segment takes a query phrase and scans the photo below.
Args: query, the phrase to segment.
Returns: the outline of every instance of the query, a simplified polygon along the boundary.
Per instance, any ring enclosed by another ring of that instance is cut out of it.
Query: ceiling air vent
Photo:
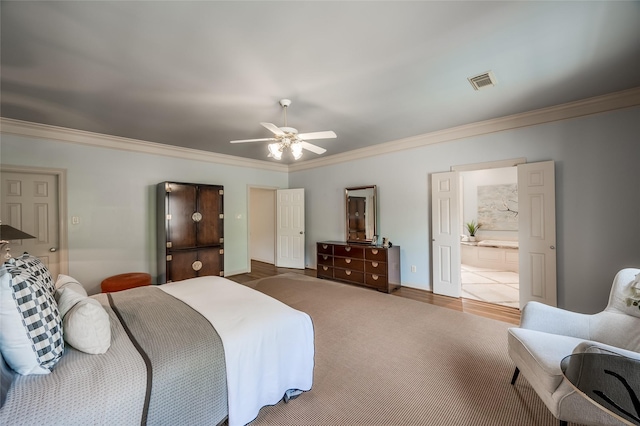
[[[475,90],[479,90],[484,88],[491,87],[496,85],[496,81],[495,77],[491,71],[487,72],[473,77],[467,78]]]

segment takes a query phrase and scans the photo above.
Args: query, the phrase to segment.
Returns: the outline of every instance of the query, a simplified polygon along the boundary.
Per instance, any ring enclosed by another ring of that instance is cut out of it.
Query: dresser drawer
[[[366,248],[365,251],[365,259],[370,260],[380,261],[383,262],[387,262],[387,253],[386,249],[380,248],[370,247],[372,248]]]
[[[365,261],[365,272],[372,274],[383,275],[387,276],[387,263],[375,261]]]
[[[317,277],[329,278],[333,278],[334,272],[334,271],[333,267],[325,265],[318,265],[317,270]]]
[[[340,245],[336,245],[334,248],[334,256],[348,257],[362,259],[364,258],[364,248],[360,247],[347,245],[348,246]]]
[[[357,283],[364,283],[364,273],[362,272],[343,269],[335,268],[334,271],[334,278]]]
[[[348,269],[356,271],[364,271],[364,261],[360,259],[334,257],[334,261],[333,266],[341,268]]]
[[[368,272],[365,276],[365,285],[386,291],[387,283],[388,283],[386,275],[370,274]]]
[[[320,265],[333,266],[333,258],[331,255],[323,254],[318,254],[317,257],[317,264]]]
[[[333,247],[335,247],[331,244],[325,243],[317,243],[317,253],[320,254],[325,254],[332,255],[333,253]]]

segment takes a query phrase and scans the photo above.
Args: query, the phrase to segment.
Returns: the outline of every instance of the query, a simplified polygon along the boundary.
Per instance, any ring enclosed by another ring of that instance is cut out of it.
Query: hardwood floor
[[[403,297],[459,311],[502,321],[516,325],[520,324],[520,313],[519,309],[463,298],[455,298],[438,295],[428,291],[406,287],[402,287],[398,290],[390,294],[400,297]],[[229,276],[226,278],[239,283],[244,283],[255,280],[286,273],[297,273],[314,277],[316,276],[316,271],[312,269],[308,269],[302,270],[298,269],[278,268],[271,264],[252,260],[250,273]]]

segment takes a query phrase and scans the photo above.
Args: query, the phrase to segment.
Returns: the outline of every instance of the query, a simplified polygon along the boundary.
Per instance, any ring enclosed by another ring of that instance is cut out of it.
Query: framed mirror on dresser
[[[377,237],[377,189],[376,185],[345,188],[346,241],[325,241],[317,243],[317,277],[370,287],[388,293],[401,287],[400,266],[400,246],[383,247]]]
[[[351,243],[374,244],[377,237],[377,188],[376,185],[345,188],[346,235],[346,242]]]

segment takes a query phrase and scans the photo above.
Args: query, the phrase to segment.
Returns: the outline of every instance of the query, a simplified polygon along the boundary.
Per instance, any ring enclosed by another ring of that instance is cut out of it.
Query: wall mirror
[[[375,185],[370,186],[354,187],[345,189],[346,230],[346,240],[350,243],[375,243],[374,238],[377,234],[377,189]]]

